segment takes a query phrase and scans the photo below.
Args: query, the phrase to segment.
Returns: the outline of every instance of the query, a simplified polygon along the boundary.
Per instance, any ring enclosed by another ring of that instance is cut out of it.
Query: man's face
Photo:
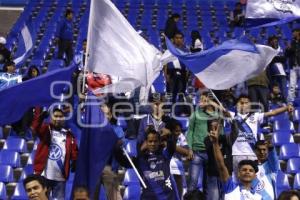
[[[47,190],[47,189],[42,187],[42,186],[38,181],[34,180],[35,181],[28,182],[25,187],[26,192],[30,200],[48,200],[48,198],[46,194]]]
[[[147,143],[148,150],[151,152],[154,152],[158,150],[159,146],[159,140],[157,135],[155,134],[150,133],[147,137],[146,143]]]
[[[31,76],[33,77],[37,77],[38,75],[38,70],[34,68],[33,68],[31,72]]]
[[[78,191],[74,193],[74,197],[73,200],[89,200],[89,196],[87,192],[85,191]]]
[[[177,125],[174,132],[176,137],[178,137],[181,133],[181,127],[178,125]]]
[[[173,21],[177,22],[181,19],[178,17],[177,17],[173,19],[175,20]]]
[[[182,35],[180,34],[175,34],[173,41],[175,46],[178,47],[182,47],[184,44],[184,39]]]
[[[252,181],[256,176],[256,174],[254,168],[250,165],[244,165],[240,167],[238,172],[238,176],[239,180],[243,183],[247,183],[252,182]]]
[[[7,73],[14,73],[15,71],[15,66],[13,65],[8,65],[7,68]]]
[[[72,20],[73,16],[73,13],[69,13],[68,15],[67,13],[67,18],[68,20]]]
[[[63,127],[64,125],[65,118],[63,113],[60,111],[54,111],[51,118],[52,124],[55,127],[53,128],[59,129]]]
[[[237,108],[238,112],[242,114],[246,114],[249,113],[250,109],[250,100],[247,98],[242,98],[238,101],[237,105]]]
[[[273,86],[273,89],[272,90],[274,94],[279,94],[280,92],[280,88],[277,86]]]
[[[277,49],[279,45],[278,44],[278,39],[273,39],[271,42],[271,46],[276,49]]]
[[[255,149],[255,153],[258,159],[258,161],[263,162],[266,160],[267,160],[268,154],[268,148],[266,144],[264,145],[258,145],[256,151]]]

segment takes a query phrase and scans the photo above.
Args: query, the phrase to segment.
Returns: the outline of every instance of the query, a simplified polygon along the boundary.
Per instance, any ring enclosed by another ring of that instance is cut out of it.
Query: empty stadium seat
[[[33,150],[30,154],[27,161],[27,165],[32,164],[33,164],[35,155],[35,150]]]
[[[22,182],[18,182],[16,186],[13,194],[11,198],[11,200],[24,200],[28,199],[27,195]]]
[[[293,189],[298,190],[300,190],[300,172],[298,172],[295,176],[294,178]]]
[[[290,187],[288,178],[287,174],[283,173],[282,171],[278,171],[276,179],[277,197],[278,196],[279,196],[281,192],[287,190],[291,189],[291,187]]]
[[[124,176],[123,185],[127,186],[132,185],[140,185],[139,179],[138,178],[134,170],[132,169],[127,169]]]
[[[48,66],[48,72],[51,71],[56,70],[65,66],[65,64],[63,60],[59,59],[55,59],[51,60],[51,61]]]
[[[20,177],[19,180],[20,181],[24,180],[27,176],[34,173],[33,165],[32,164],[28,164],[30,165],[27,165],[24,167]]]
[[[9,165],[15,168],[15,167],[19,167],[21,166],[20,159],[20,155],[16,152],[8,150],[1,150],[0,153],[0,165]]]
[[[296,173],[300,172],[300,158],[290,158],[287,163],[287,168],[286,172],[289,173]]]
[[[299,149],[298,144],[290,143],[292,144],[283,144],[280,148],[279,158],[282,159],[287,159],[295,157],[299,157]]]
[[[8,199],[7,196],[6,191],[6,187],[4,183],[2,182],[0,182],[0,199],[4,199],[2,200]]]
[[[123,131],[124,130],[127,128],[127,123],[124,117],[123,116],[119,116],[117,119],[117,125],[122,127]]]
[[[127,152],[129,155],[129,156],[133,156],[136,157],[137,155],[137,140],[135,139],[133,140],[126,140],[126,143],[125,148]]]
[[[27,144],[25,140],[26,139],[13,137],[8,137],[5,143],[4,144],[3,150],[4,149],[5,149],[18,152],[23,153],[27,152]]]
[[[139,200],[140,198],[141,190],[140,186],[133,185],[129,185],[131,186],[126,187],[124,192],[123,199],[124,200]]]
[[[185,117],[187,118],[180,118],[179,120],[182,126],[182,132],[185,133],[183,132],[187,131],[189,124],[189,118]]]
[[[287,131],[294,132],[294,127],[292,122],[288,120],[284,119],[286,120],[275,120],[274,123],[273,130],[276,131]]]
[[[7,165],[2,165],[1,163],[0,168],[1,175],[0,178],[0,182],[8,183],[9,182],[13,182],[14,180],[13,174],[13,170],[11,166]]]
[[[272,143],[276,146],[281,146],[282,144],[293,143],[294,143],[294,139],[292,135],[289,131],[281,131],[277,132],[274,132],[272,136]]]

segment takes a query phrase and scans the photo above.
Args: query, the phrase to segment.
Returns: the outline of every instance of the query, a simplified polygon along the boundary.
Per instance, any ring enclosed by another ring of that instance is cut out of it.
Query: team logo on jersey
[[[172,190],[172,185],[170,179],[170,175],[165,181],[165,186]]]
[[[49,155],[49,159],[56,161],[57,160],[61,159],[62,153],[62,149],[56,144],[52,144],[50,147]]]
[[[261,179],[257,185],[255,190],[258,192],[262,191],[264,189],[265,185],[264,181],[262,180]]]
[[[276,11],[284,13],[289,13],[293,14],[293,12],[292,7],[295,5],[293,5],[296,0],[266,0],[271,3]]]
[[[153,169],[157,168],[156,167],[156,166],[155,162],[151,162],[150,164],[150,168]]]

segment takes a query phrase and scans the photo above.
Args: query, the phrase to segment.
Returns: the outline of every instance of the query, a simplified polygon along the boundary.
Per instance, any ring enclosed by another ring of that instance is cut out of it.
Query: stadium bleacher
[[[162,34],[166,20],[170,14],[176,12],[183,16],[179,28],[184,32],[187,45],[191,44],[190,32],[195,29],[200,31],[205,49],[209,48],[231,38],[239,38],[244,32],[242,28],[229,28],[229,13],[233,8],[236,1],[232,0],[112,0],[136,30],[142,30],[150,42],[159,49],[162,50],[163,39]],[[14,52],[18,49],[18,41],[23,23],[30,21],[34,24],[37,37],[34,42],[34,47],[31,54],[22,69],[23,73],[31,65],[35,65],[41,68],[45,73],[64,66],[64,61],[56,59],[57,51],[55,40],[55,33],[57,24],[63,16],[66,9],[71,7],[74,12],[75,34],[75,53],[81,50],[83,40],[87,37],[90,0],[32,0],[27,2],[23,12],[12,28],[7,37],[7,47]],[[25,192],[21,181],[29,174],[33,172],[32,165],[38,140],[26,140],[18,138],[11,129],[0,127],[0,199],[12,198],[10,199],[25,199]],[[273,142],[277,149],[281,164],[281,170],[277,177],[277,193],[291,188],[300,189],[300,152],[299,127],[294,126],[293,122],[289,120],[289,116],[284,114],[270,119],[273,129],[266,137],[271,137]],[[282,37],[280,44],[285,47],[286,41],[290,41],[292,34],[293,23],[262,29],[257,29],[245,32],[248,37],[265,44],[268,37],[275,34]],[[139,182],[132,170],[128,169],[119,176],[123,179],[124,199],[138,199],[140,192]],[[165,83],[162,73],[155,81],[153,85],[156,92],[165,92]],[[136,140],[132,140],[125,146],[131,156],[136,155]],[[67,186],[66,199],[69,199],[71,191],[74,174],[68,179]],[[300,123],[300,103],[294,113],[294,122]],[[123,117],[119,117],[118,123],[124,130],[128,127]],[[188,117],[180,120],[185,132],[188,127]],[[300,92],[298,92],[298,103],[300,100]],[[298,91],[300,88],[298,83]]]

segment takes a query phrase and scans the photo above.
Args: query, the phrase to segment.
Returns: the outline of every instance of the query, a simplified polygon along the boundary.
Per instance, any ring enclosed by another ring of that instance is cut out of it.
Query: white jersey
[[[225,184],[224,182],[223,188],[225,195],[225,200],[262,200],[262,196],[259,194],[254,191],[256,190],[247,190],[238,184],[237,184],[233,182],[232,178],[230,178]]]
[[[254,145],[257,140],[258,130],[259,125],[264,122],[263,121],[264,117],[264,113],[253,113],[247,118],[245,122],[248,126],[251,129],[252,133],[242,132],[244,131],[239,130],[238,136],[232,147],[232,155],[240,155],[255,156],[255,154],[252,149],[251,144]],[[242,120],[246,118],[248,114],[243,115],[237,112],[237,116],[242,118]],[[230,112],[232,118],[236,117],[234,112]]]
[[[184,175],[184,167],[181,159],[181,155],[175,153],[172,158],[170,162],[170,170],[171,174],[178,175]],[[178,146],[186,148],[188,147],[187,141],[185,135],[181,133],[178,138],[177,141],[176,146]]]
[[[59,131],[53,130],[50,131],[51,137],[51,145],[50,143],[48,158],[47,163],[43,172],[42,173],[43,176],[50,180],[61,181],[65,181],[65,178],[63,174],[64,172],[64,166],[66,151],[66,138],[67,130],[63,129]]]

